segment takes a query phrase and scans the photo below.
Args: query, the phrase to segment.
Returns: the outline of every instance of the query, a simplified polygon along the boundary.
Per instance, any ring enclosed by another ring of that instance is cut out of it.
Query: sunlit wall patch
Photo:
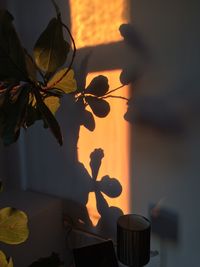
[[[105,0],[98,1],[100,0],[70,0],[71,17],[72,27],[72,33],[75,40],[77,48],[81,48],[87,46],[94,46],[102,44],[107,44],[113,42],[121,41],[121,37],[118,31],[119,26],[124,23],[128,23],[128,17],[127,13],[129,1],[125,0],[115,0],[111,1]]]
[[[125,100],[116,98],[105,98],[109,102],[111,108],[109,114],[104,118],[99,118],[95,116],[95,122],[96,126],[94,131],[92,132],[81,126],[78,144],[78,149],[79,161],[83,163],[87,170],[91,173],[91,168],[90,164],[91,158],[91,153],[96,149],[102,148],[104,156],[102,158],[96,181],[99,182],[99,198],[95,197],[94,193],[92,197],[90,195],[87,205],[88,212],[93,225],[96,225],[101,215],[98,211],[98,200],[103,201],[102,196],[108,204],[109,207],[115,207],[120,209],[124,213],[130,212],[129,193],[130,182],[129,181],[129,175],[130,135],[129,123],[123,118],[127,110],[127,103]],[[120,70],[113,70],[111,71],[107,71],[95,73],[90,73],[87,78],[87,85],[95,77],[99,75],[104,75],[108,77],[110,88],[110,90],[119,86],[119,80]],[[128,98],[129,94],[128,86],[127,86],[117,91],[113,92],[112,96],[119,95]],[[120,192],[119,184],[122,188],[122,192]],[[90,107],[86,108],[91,111]],[[105,178],[105,176],[109,176],[109,178]],[[113,190],[112,186],[116,188]],[[112,194],[115,194],[114,198]]]

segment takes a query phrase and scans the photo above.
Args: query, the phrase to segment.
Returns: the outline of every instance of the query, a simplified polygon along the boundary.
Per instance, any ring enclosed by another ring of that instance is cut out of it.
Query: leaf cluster
[[[29,55],[22,45],[15,30],[13,23],[13,16],[6,10],[0,10],[0,100],[0,135],[5,145],[9,145],[17,140],[19,136],[21,127],[26,128],[31,126],[38,120],[43,120],[45,127],[49,127],[61,146],[62,142],[62,137],[59,125],[54,115],[60,104],[60,99],[63,95],[76,91],[76,82],[74,78],[73,70],[64,66],[70,49],[70,44],[65,40],[63,32],[63,24],[59,13],[56,18],[52,18],[46,28],[39,37],[34,46],[33,57]]]

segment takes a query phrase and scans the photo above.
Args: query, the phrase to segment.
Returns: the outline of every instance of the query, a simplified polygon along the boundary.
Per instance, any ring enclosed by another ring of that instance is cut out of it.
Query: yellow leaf
[[[77,84],[75,79],[74,78],[74,72],[75,71],[71,70],[63,77],[63,76],[67,70],[67,68],[65,68],[60,70],[52,77],[52,78],[48,83],[47,87],[52,87],[53,85],[53,88],[61,89],[64,93],[69,93],[73,92],[77,90]],[[57,84],[54,86],[55,82]]]
[[[55,114],[58,109],[60,105],[60,101],[59,97],[53,96],[48,96],[50,97],[46,97],[44,100],[44,102],[53,114],[55,115]]]
[[[22,211],[18,210],[8,207],[5,208],[1,209],[0,210],[0,241],[9,244],[19,244],[23,242],[28,238],[29,232],[27,224],[28,223],[28,219],[26,214]]]
[[[0,266],[3,267],[13,267],[13,262],[11,258],[10,258],[8,262],[5,255],[1,250],[0,252]]]

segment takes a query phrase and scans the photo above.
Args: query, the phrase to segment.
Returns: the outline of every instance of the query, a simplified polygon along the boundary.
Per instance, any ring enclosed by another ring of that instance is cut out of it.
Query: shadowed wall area
[[[148,266],[175,267],[197,266],[199,261],[199,235],[200,213],[198,207],[199,199],[199,171],[200,131],[199,118],[200,58],[199,1],[174,0],[164,1],[132,0],[125,6],[131,25],[116,27],[116,31],[122,37],[104,43],[98,42],[83,46],[83,40],[78,48],[75,66],[77,82],[88,75],[86,88],[96,75],[108,73],[117,73],[117,86],[132,80],[132,89],[121,88],[116,94],[125,98],[131,96],[126,107],[126,101],[114,97],[108,100],[104,93],[103,100],[110,103],[110,113],[101,117],[97,110],[91,108],[91,101],[84,110],[71,95],[65,97],[57,115],[64,135],[64,146],[60,148],[48,131],[44,130],[40,122],[21,135],[19,142],[8,148],[2,148],[0,157],[3,166],[2,172],[9,187],[28,189],[57,196],[65,199],[66,216],[76,225],[103,235],[115,238],[116,220],[123,213],[132,212],[144,215],[152,219],[152,249],[156,249],[160,252],[159,256],[152,258]],[[48,0],[37,3],[23,0],[19,3],[12,1],[6,1],[10,10],[16,18],[15,23],[25,46],[31,49],[38,36],[55,12]],[[76,11],[68,6],[74,2],[58,0],[65,22],[73,28],[71,16]],[[103,128],[96,146],[95,133],[101,123]],[[123,121],[126,131],[122,136],[117,129],[122,128],[118,123]],[[103,124],[114,110],[116,114],[109,124]],[[104,145],[105,139],[112,148],[113,157]],[[117,138],[121,141],[120,145],[127,150],[128,158],[125,158],[126,151],[122,153]],[[115,9],[116,17],[123,14],[118,10],[123,4],[120,0],[120,6]],[[112,108],[121,101],[123,106],[122,110]],[[80,65],[87,67],[81,77]],[[115,164],[122,171],[115,174]],[[125,184],[123,178],[123,166],[126,166],[125,175]],[[109,136],[109,125],[112,130],[113,136]],[[121,158],[121,162],[117,163],[113,158]],[[93,27],[89,20],[87,27]],[[88,31],[85,39],[91,37]],[[113,23],[111,17],[108,25]],[[109,1],[109,9],[113,11]],[[126,22],[123,17],[121,24]],[[85,140],[81,134],[86,134]],[[94,206],[88,204],[94,202]]]

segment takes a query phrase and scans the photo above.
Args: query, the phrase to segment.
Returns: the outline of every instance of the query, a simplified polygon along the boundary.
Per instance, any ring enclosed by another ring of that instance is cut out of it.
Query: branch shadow
[[[88,230],[92,232],[97,233],[107,238],[116,239],[116,222],[119,216],[123,214],[123,212],[120,208],[113,206],[110,207],[108,201],[105,197],[110,198],[116,198],[120,196],[123,188],[117,178],[112,178],[106,174],[102,177],[98,177],[99,170],[104,156],[104,151],[100,148],[91,151],[90,158],[90,170],[87,170],[84,165],[78,160],[78,150],[77,145],[80,132],[80,127],[83,126],[92,132],[96,128],[95,117],[104,118],[109,114],[110,110],[109,103],[103,99],[104,95],[108,92],[109,88],[107,78],[101,75],[94,78],[86,88],[86,77],[88,73],[87,65],[92,52],[90,51],[83,59],[78,69],[75,70],[78,87],[78,93],[69,95],[66,95],[62,102],[58,115],[59,120],[64,133],[64,140],[65,161],[66,159],[65,167],[70,170],[70,180],[73,180],[73,189],[72,189],[77,197],[73,199],[64,199],[64,216],[66,221],[71,222],[72,226],[79,229]],[[95,225],[92,221],[90,212],[87,207],[90,193],[94,193],[96,204],[96,213],[98,213],[97,223]],[[62,114],[72,114],[66,119]],[[85,108],[90,105],[91,112]]]
[[[88,86],[86,86],[86,80],[89,70],[88,64],[93,51],[91,48],[87,48],[81,62],[75,65],[75,76],[77,81],[78,93],[66,96],[61,106],[60,115],[66,112],[66,108],[69,109],[68,113],[74,115],[67,120],[60,118],[62,129],[71,129],[64,135],[65,143],[65,147],[67,151],[70,164],[70,169],[72,174],[71,178],[75,181],[73,190],[77,190],[79,201],[74,201],[65,199],[64,208],[66,221],[71,222],[74,228],[92,231],[110,239],[116,240],[116,222],[119,216],[123,215],[123,211],[119,207],[109,206],[107,198],[116,198],[120,196],[122,192],[122,186],[117,179],[105,174],[102,178],[98,177],[99,170],[104,156],[104,151],[100,148],[96,148],[90,155],[90,170],[87,170],[83,164],[78,160],[77,151],[77,145],[79,137],[80,127],[83,126],[93,132],[96,126],[95,121],[95,116],[102,118],[106,117],[110,111],[109,103],[103,97],[108,94],[109,90],[108,82],[107,78],[100,75],[94,78]],[[128,25],[122,25],[119,30],[127,43],[136,50],[146,63],[150,58],[150,54],[146,46],[138,34],[132,26]],[[129,68],[124,66],[120,78],[122,86],[139,79],[143,70],[141,68],[131,73],[125,73]],[[99,215],[95,226],[88,211],[87,205],[90,193],[94,193],[96,204],[96,209]],[[91,112],[85,109],[90,105]],[[61,107],[65,107],[63,111]]]
[[[92,51],[89,51],[86,55],[77,69],[75,68],[76,79],[78,84],[78,91],[65,96],[62,100],[61,106],[57,114],[63,134],[64,144],[61,149],[57,147],[57,144],[53,145],[49,154],[49,144],[52,144],[52,140],[49,134],[43,135],[38,132],[31,148],[39,155],[34,155],[37,163],[35,172],[34,164],[30,163],[29,174],[35,176],[40,175],[43,179],[38,182],[33,181],[29,182],[29,188],[48,193],[56,192],[55,194],[64,199],[64,215],[66,220],[70,221],[73,227],[97,233],[105,238],[110,238],[116,241],[116,222],[119,216],[123,215],[123,211],[119,207],[113,206],[109,206],[108,199],[120,197],[123,189],[122,186],[117,178],[113,178],[106,174],[102,177],[98,177],[99,170],[101,166],[104,155],[103,149],[98,148],[91,152],[90,157],[90,170],[86,169],[83,163],[78,160],[78,143],[80,131],[80,127],[84,127],[93,132],[96,126],[95,117],[104,118],[110,113],[110,105],[104,98],[109,90],[108,82],[107,78],[101,75],[94,78],[86,88],[86,77],[88,73],[88,64]],[[92,222],[91,217],[87,207],[88,200],[91,193],[95,196],[96,207],[99,217],[96,224]],[[37,149],[35,145],[38,140],[40,137],[40,147]],[[139,75],[134,72],[131,77],[139,79]],[[124,79],[121,83],[125,84],[134,80],[128,80]],[[91,112],[85,109],[90,106]],[[35,158],[31,155],[30,161]],[[30,172],[34,169],[34,173]]]
[[[105,197],[114,198],[119,197],[122,191],[122,187],[120,183],[116,178],[112,178],[108,175],[106,175],[97,180],[99,170],[104,154],[103,150],[99,148],[94,150],[90,155],[90,161],[91,175],[86,169],[84,174],[80,169],[79,177],[85,177],[84,181],[80,178],[78,184],[78,186],[83,189],[79,196],[80,197],[79,202],[68,200],[64,201],[65,218],[66,222],[76,229],[81,229],[84,231],[89,231],[101,235],[105,238],[110,238],[115,240],[116,234],[116,220],[124,213],[120,208],[112,206],[110,207]],[[96,202],[96,208],[100,216],[99,217],[96,225],[94,225],[92,221],[90,212],[87,207],[88,199],[90,193],[94,193]]]

